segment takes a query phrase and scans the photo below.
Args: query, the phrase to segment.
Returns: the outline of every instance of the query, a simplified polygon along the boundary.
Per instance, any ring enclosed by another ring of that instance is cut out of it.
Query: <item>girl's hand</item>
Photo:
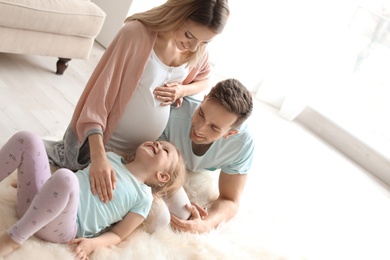
[[[89,259],[89,255],[93,252],[95,248],[94,249],[93,241],[87,238],[77,238],[68,242],[69,245],[75,245],[73,251],[78,259],[82,260]]]
[[[181,99],[184,97],[184,92],[183,85],[182,85],[178,83],[167,83],[162,86],[158,87],[155,88],[154,92],[153,92],[156,98],[157,99],[162,101],[161,105],[164,106],[174,104],[178,99],[177,106],[181,106],[181,101],[179,101]]]

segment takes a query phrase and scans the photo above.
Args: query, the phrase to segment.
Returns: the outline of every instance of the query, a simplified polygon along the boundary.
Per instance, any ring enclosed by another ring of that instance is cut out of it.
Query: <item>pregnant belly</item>
[[[127,139],[137,139],[143,142],[146,141],[153,141],[157,139],[162,133],[168,121],[170,109],[169,106],[160,106],[156,107],[149,107],[146,109],[138,110],[136,114],[133,118],[135,123],[131,125],[131,127],[124,131],[123,135],[127,135]]]
[[[159,138],[164,130],[169,118],[170,108],[169,106],[161,106],[147,105],[143,104],[138,106],[129,106],[126,110],[121,119],[116,130],[110,140],[109,146],[129,152],[135,152],[136,148],[142,143],[146,141],[154,141]]]

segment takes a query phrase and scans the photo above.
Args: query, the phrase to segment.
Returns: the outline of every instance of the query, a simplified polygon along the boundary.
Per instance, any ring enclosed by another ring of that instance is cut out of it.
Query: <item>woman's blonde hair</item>
[[[161,5],[144,12],[134,14],[126,18],[125,22],[134,20],[138,20],[143,23],[146,27],[155,32],[167,32],[172,31],[180,27],[186,20],[190,20],[196,23],[206,27],[213,31],[216,34],[220,34],[224,29],[230,13],[228,5],[228,0],[167,0],[167,2]],[[200,45],[195,52],[189,52],[186,58],[186,62],[190,62],[193,60],[198,61],[205,51],[205,45]]]
[[[170,167],[167,172],[170,176],[170,180],[160,186],[161,185],[155,185],[152,187],[152,191],[155,196],[162,197],[168,197],[170,196],[179,190],[183,185],[185,180],[186,170],[185,163],[183,158],[179,150],[176,147],[176,150],[178,154],[178,161],[171,164]]]

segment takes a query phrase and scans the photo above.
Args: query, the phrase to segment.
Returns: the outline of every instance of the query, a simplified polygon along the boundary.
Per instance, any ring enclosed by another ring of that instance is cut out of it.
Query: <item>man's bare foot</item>
[[[19,244],[12,240],[8,234],[6,233],[5,233],[0,236],[0,258],[5,257],[9,255],[21,246]]]

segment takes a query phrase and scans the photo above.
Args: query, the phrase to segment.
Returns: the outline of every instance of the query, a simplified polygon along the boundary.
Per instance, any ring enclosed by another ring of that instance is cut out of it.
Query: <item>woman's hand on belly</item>
[[[178,83],[174,82],[172,83],[167,83],[160,87],[156,87],[153,92],[153,93],[158,100],[162,101],[160,105],[164,106],[173,104],[176,100],[181,98],[184,96],[184,92],[183,85],[182,85]]]

